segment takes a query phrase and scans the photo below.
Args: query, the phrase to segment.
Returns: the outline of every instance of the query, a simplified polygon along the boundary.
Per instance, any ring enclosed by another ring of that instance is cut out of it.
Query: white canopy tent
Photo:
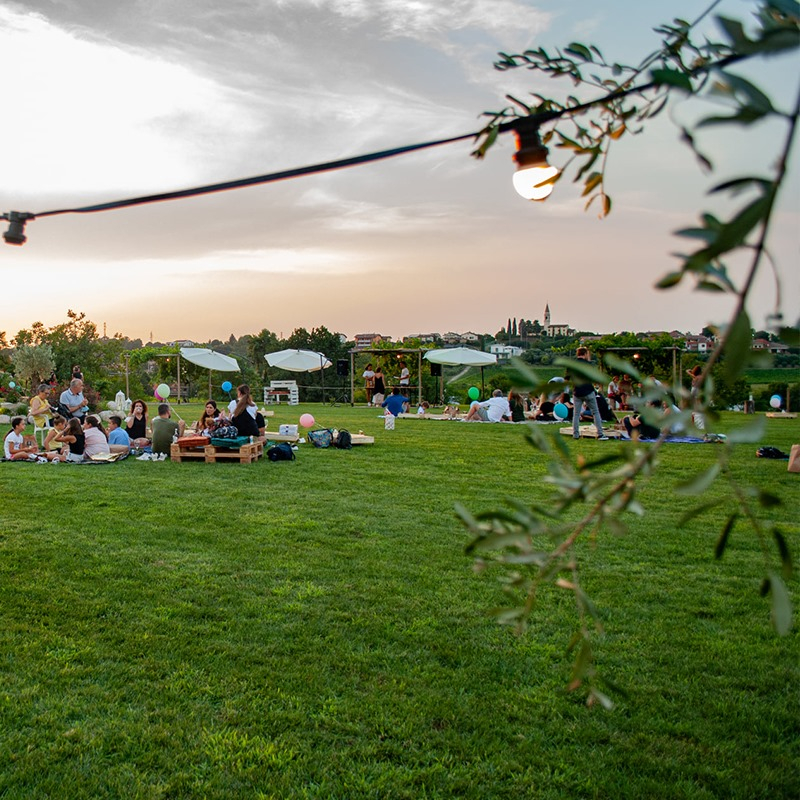
[[[424,358],[432,363],[454,366],[475,366],[481,369],[481,393],[485,394],[483,367],[497,363],[497,355],[464,347],[455,347],[432,350],[425,353]]]

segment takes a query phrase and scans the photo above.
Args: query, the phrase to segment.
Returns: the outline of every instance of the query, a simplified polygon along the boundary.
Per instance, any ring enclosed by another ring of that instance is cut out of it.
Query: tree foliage
[[[37,385],[48,379],[51,373],[55,368],[55,359],[53,351],[49,344],[36,345],[21,345],[16,348],[13,357],[14,372],[18,379],[23,382],[31,393],[35,392]]]
[[[602,217],[611,212],[612,202],[604,187],[608,154],[632,133],[638,133],[676,97],[683,101],[709,97],[727,110],[701,118],[692,129],[681,128],[680,137],[695,153],[703,169],[713,172],[713,163],[696,148],[695,131],[706,127],[745,129],[767,118],[783,123],[782,137],[775,142],[774,172],[739,176],[715,184],[710,193],[726,196],[738,204],[726,218],[704,211],[696,224],[676,232],[688,244],[677,269],[664,276],[658,287],[668,289],[691,277],[699,290],[726,293],[734,298],[735,309],[715,350],[704,364],[700,395],[694,399],[680,384],[671,388],[676,398],[707,417],[724,392],[737,384],[750,356],[751,328],[746,301],[756,275],[763,264],[777,197],[783,186],[800,111],[800,92],[791,108],[781,110],[766,92],[734,70],[735,64],[785,54],[795,57],[800,43],[800,7],[795,0],[765,0],[755,3],[752,31],[742,21],[716,16],[717,41],[700,32],[697,25],[719,4],[715,2],[692,23],[679,19],[657,28],[663,46],[634,66],[607,59],[598,47],[575,42],[551,52],[541,47],[517,55],[501,54],[496,67],[502,70],[524,68],[571,83],[574,91],[599,90],[602,96],[585,100],[572,93],[560,101],[534,93],[530,104],[509,96],[513,106],[491,114],[474,155],[483,157],[501,132],[517,119],[534,116],[544,130],[542,141],[569,155],[563,175],[573,169],[575,181],[583,183],[587,209],[597,201]],[[625,532],[629,516],[646,514],[639,500],[639,481],[657,468],[657,455],[667,433],[664,416],[644,404],[665,399],[663,388],[646,384],[640,407],[645,420],[666,431],[653,445],[612,452],[590,464],[578,458],[560,440],[531,429],[530,442],[549,457],[549,481],[559,496],[554,509],[519,503],[508,509],[474,514],[462,506],[458,512],[474,536],[468,550],[476,556],[479,568],[491,560],[502,565],[504,584],[518,601],[499,615],[500,621],[524,630],[546,586],[573,593],[580,620],[569,647],[575,656],[569,688],[586,690],[589,704],[613,705],[593,662],[593,638],[602,628],[599,613],[581,585],[577,544],[587,537]],[[792,611],[785,583],[793,568],[788,546],[779,530],[763,520],[758,510],[782,501],[754,487],[736,485],[727,467],[734,445],[759,441],[763,420],[754,421],[729,436],[713,466],[675,488],[701,501],[687,519],[714,510],[722,523],[715,555],[720,558],[733,534],[736,519],[746,520],[761,543],[764,562],[763,594],[770,597],[772,622],[779,635],[789,632]],[[608,352],[604,366],[640,382],[644,378],[635,365]],[[749,255],[749,267],[738,285],[725,262],[739,254]],[[709,506],[701,498],[717,479],[727,481],[727,496]],[[561,362],[589,380],[608,380],[579,362]],[[798,340],[797,329],[780,328],[780,308],[775,311],[776,331],[787,344]],[[688,425],[693,418],[688,410],[681,416]],[[531,385],[541,384],[533,372],[529,374]]]

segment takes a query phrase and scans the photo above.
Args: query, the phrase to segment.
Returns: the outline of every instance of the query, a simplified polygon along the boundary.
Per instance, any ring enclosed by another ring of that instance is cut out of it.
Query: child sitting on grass
[[[25,444],[23,435],[26,423],[24,417],[14,417],[11,421],[11,429],[6,435],[4,442],[4,455],[7,460],[19,461],[26,460],[36,461],[37,457],[38,447],[34,444]]]

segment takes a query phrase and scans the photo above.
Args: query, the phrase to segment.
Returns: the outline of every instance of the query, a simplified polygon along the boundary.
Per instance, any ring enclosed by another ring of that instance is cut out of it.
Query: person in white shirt
[[[495,389],[491,398],[485,401],[473,404],[468,413],[465,419],[468,421],[498,422],[511,419],[511,410],[508,402],[501,389]]]

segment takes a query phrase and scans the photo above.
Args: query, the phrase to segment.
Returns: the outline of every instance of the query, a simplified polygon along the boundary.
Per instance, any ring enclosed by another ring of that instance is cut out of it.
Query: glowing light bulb
[[[553,182],[539,185],[560,173],[558,169],[549,165],[545,163],[526,167],[519,167],[513,176],[513,185],[518,194],[527,200],[543,200],[550,195],[554,186]]]
[[[517,151],[514,155],[514,159],[518,166],[513,176],[513,184],[516,191],[524,198],[530,200],[543,200],[551,194],[554,185],[551,181],[559,174],[559,170],[547,163],[548,150],[541,142],[537,125],[532,124],[522,121],[519,128],[515,131],[517,140]]]

